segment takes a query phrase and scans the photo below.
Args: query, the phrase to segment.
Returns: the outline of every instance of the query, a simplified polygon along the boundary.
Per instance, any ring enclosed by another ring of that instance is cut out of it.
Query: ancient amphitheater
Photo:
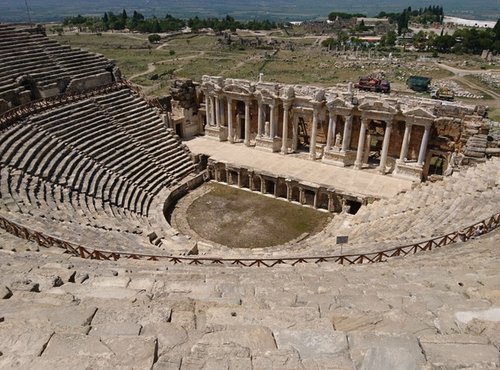
[[[500,164],[496,126],[485,117],[484,107],[362,94],[345,85],[327,89],[207,77],[200,84],[180,83],[173,89],[171,102],[148,101],[122,77],[113,62],[97,55],[60,45],[47,37],[43,29],[0,24],[0,369],[29,369],[492,369],[500,367],[500,231]],[[249,192],[333,214],[333,219],[321,232],[269,248],[241,249],[193,239],[180,233],[166,220],[186,193],[193,194],[209,180]]]

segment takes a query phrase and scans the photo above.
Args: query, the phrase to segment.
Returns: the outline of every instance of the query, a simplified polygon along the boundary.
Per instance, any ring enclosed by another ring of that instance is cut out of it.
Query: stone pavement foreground
[[[412,189],[412,181],[393,177],[389,175],[383,175],[365,170],[355,170],[299,158],[294,155],[282,155],[246,147],[242,144],[230,144],[203,137],[198,137],[184,142],[194,154],[206,154],[216,160],[252,168],[283,176],[296,178],[300,180],[332,187],[342,192],[382,198],[390,198],[401,192]]]
[[[254,268],[176,265],[144,261],[106,261],[86,260],[59,254],[43,248],[38,252],[26,252],[30,243],[0,232],[0,348],[0,369],[174,369],[178,370],[217,369],[267,370],[272,369],[340,369],[344,370],[407,369],[495,369],[499,367],[500,327],[500,283],[498,276],[500,258],[499,229],[478,239],[406,258],[378,264],[343,267],[335,264],[310,264],[272,268]]]

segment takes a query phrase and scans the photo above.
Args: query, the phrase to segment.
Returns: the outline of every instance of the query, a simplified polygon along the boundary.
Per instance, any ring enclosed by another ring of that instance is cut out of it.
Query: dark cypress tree
[[[496,23],[493,29],[493,30],[495,33],[495,38],[496,40],[500,40],[500,18],[499,18]]]

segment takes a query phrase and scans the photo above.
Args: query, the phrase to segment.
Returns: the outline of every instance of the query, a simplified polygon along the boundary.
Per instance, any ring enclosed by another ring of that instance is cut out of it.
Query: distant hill
[[[137,10],[147,16],[155,15],[161,17],[168,13],[177,17],[220,17],[228,14],[237,19],[243,20],[252,18],[280,20],[285,21],[324,18],[332,11],[357,12],[369,15],[375,15],[381,11],[392,12],[398,12],[409,6],[416,8],[432,5],[436,2],[431,0],[427,2],[418,1],[386,0],[377,1],[369,0],[361,0],[350,2],[335,0],[258,0],[251,1],[243,0],[92,0],[81,1],[60,0],[28,0],[32,20],[36,22],[61,21],[65,16],[86,15],[100,15],[109,10],[119,12],[124,8],[128,11]],[[446,15],[472,19],[484,19],[495,20],[500,17],[500,8],[498,0],[440,0],[438,3],[444,7]],[[24,0],[0,0],[0,22],[26,22],[27,18]]]

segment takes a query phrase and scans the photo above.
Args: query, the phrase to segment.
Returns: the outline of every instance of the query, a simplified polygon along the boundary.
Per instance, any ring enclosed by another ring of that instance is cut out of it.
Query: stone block
[[[271,138],[262,136],[261,138],[257,136],[256,139],[256,148],[259,149],[267,151],[276,152],[280,151],[282,142],[282,139],[278,137]]]
[[[171,314],[171,322],[182,327],[183,327],[188,330],[194,329],[196,326],[196,318],[193,312],[191,311],[173,310]]]
[[[426,336],[419,338],[420,342],[428,361],[433,367],[452,368],[495,368],[500,366],[499,357],[497,348],[490,344],[487,337],[458,334],[456,335],[440,335]]]
[[[164,323],[160,322],[158,323],[154,323],[146,324],[143,328],[141,332],[141,336],[147,336],[156,337],[158,340],[158,353],[161,355],[166,354],[174,348],[187,342],[188,338],[188,334],[186,330],[182,327],[171,323]]]
[[[292,370],[299,369],[301,368],[300,359],[299,355],[296,350],[292,349],[285,349],[281,350],[257,351],[252,354],[252,363],[253,369],[258,370],[276,369],[285,370],[287,369]]]
[[[26,357],[30,357],[39,356],[43,351],[46,344],[48,343],[54,332],[49,329],[45,329],[27,328],[21,325],[0,326],[0,351],[3,355],[1,356]]]
[[[268,328],[257,326],[234,326],[225,330],[217,331],[204,334],[202,338],[197,343],[197,345],[224,346],[228,343],[234,343],[242,347],[250,349],[252,351],[263,351],[276,349],[275,341],[273,337],[273,333]]]
[[[348,353],[341,353],[339,354],[318,354],[313,357],[309,357],[301,358],[301,364],[303,369],[320,370],[356,370],[352,362],[349,357]]]
[[[385,360],[387,364],[387,368],[400,368],[388,365],[400,363],[402,369],[412,369],[422,367],[425,363],[425,359],[421,351],[417,338],[413,336],[402,334],[392,334],[368,332],[353,332],[348,335],[349,340],[351,357],[356,367],[357,368],[372,369],[383,369],[383,364]]]
[[[144,290],[148,292],[150,292],[153,288],[154,283],[155,281],[154,279],[146,278],[133,278],[128,285],[128,288],[138,290]]]
[[[296,307],[284,308],[273,310],[250,308],[246,309],[239,307],[228,308],[218,307],[216,308],[209,308],[206,312],[206,324],[208,327],[213,326],[238,325],[254,325],[265,326],[273,330],[284,329],[293,326],[303,328],[322,328],[331,327],[331,324],[325,320],[320,320],[318,311],[316,307]]]
[[[403,349],[378,347],[368,348],[360,366],[355,368],[362,370],[383,370],[387,369],[410,370],[421,368],[415,361],[414,357]]]
[[[215,346],[204,343],[206,344],[197,344],[193,346],[189,355],[184,357],[182,361],[182,369],[191,370],[201,369],[214,370],[222,369],[241,370],[252,370],[252,367],[249,349],[241,346],[235,343],[226,343]]]
[[[73,357],[82,356],[93,357],[102,356],[111,357],[112,353],[110,349],[103,344],[98,337],[89,336],[77,334],[60,334],[58,333],[53,336],[48,344],[46,349],[42,355],[46,358],[63,357]]]
[[[88,335],[99,336],[138,336],[141,331],[142,326],[139,324],[131,322],[109,322],[111,323],[100,324],[92,327]]]
[[[69,306],[37,305],[26,305],[20,306],[19,304],[8,308],[4,307],[2,312],[9,321],[14,321],[39,325],[45,325],[54,326],[58,328],[77,328],[87,326],[90,324],[97,310],[97,307],[80,305],[76,306]]]
[[[300,330],[286,329],[274,331],[274,335],[278,349],[293,349],[297,350],[301,359],[309,359],[313,360],[319,356],[338,357],[342,358],[346,356],[348,349],[348,344],[346,335],[342,332],[337,332],[333,330]]]
[[[97,287],[112,287],[127,288],[129,283],[130,283],[130,278],[128,277],[97,277],[92,280],[92,286]]]
[[[117,337],[112,336],[108,337],[101,337],[100,339],[103,344],[114,353],[113,363],[125,366],[128,368],[137,369],[145,368],[147,369],[151,368],[155,360],[157,348],[157,342],[156,338],[146,337],[126,338],[128,337]]]
[[[71,334],[54,334],[42,355],[42,359],[47,360],[59,360],[63,361],[69,358],[78,360],[75,362],[79,367],[92,359],[105,360],[109,367],[126,367],[131,369],[150,368],[153,364],[155,359],[156,341],[154,338],[142,338],[138,337],[133,339],[124,337],[101,337]]]

